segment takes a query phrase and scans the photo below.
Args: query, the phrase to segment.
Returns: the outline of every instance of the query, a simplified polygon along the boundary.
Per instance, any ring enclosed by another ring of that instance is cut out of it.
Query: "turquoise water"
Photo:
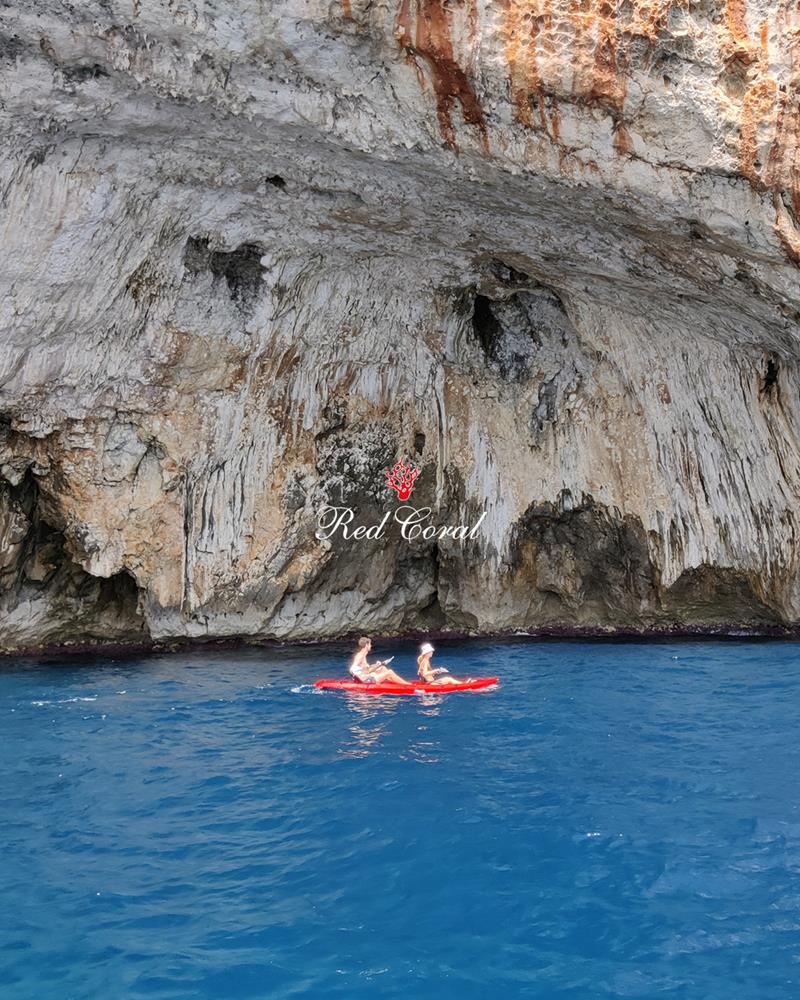
[[[518,643],[441,644],[442,658],[457,672],[502,675],[502,687],[489,693],[398,699],[353,698],[306,688],[314,678],[341,672],[342,650],[244,651],[111,660],[18,661],[0,665],[0,844],[0,996],[5,1000],[340,997],[469,998],[691,998],[695,1000],[777,1000],[800,997],[800,645],[784,643]],[[408,647],[398,647],[397,668],[409,663]]]

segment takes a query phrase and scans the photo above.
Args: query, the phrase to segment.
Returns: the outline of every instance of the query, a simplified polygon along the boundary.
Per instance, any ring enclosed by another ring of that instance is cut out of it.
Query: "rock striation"
[[[321,638],[357,631],[602,629],[792,626],[800,620],[800,349],[800,14],[787,0],[727,0],[689,5],[669,0],[179,0],[32,0],[0,9],[0,645],[6,649],[79,642],[222,637]],[[405,455],[420,469],[412,500],[444,525],[485,519],[475,540],[320,539],[316,523],[324,505],[350,506],[367,525],[396,503],[382,473]]]

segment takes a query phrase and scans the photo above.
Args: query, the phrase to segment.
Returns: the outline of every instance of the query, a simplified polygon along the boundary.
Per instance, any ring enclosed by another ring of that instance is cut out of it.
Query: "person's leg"
[[[379,683],[409,684],[410,683],[389,668],[383,668],[375,673],[374,675]]]

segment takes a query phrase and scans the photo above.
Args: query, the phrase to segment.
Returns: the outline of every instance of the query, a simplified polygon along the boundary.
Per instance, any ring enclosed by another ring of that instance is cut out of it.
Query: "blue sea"
[[[4,1000],[375,998],[690,998],[694,1000],[779,1000],[800,997],[800,644],[782,642],[513,642],[441,643],[437,659],[459,674],[500,674],[502,685],[489,692],[403,698],[356,697],[313,690],[313,679],[343,674],[345,647],[223,651],[128,658],[89,657],[0,662],[0,997]],[[414,647],[385,644],[376,653],[398,653],[393,666],[409,672]]]

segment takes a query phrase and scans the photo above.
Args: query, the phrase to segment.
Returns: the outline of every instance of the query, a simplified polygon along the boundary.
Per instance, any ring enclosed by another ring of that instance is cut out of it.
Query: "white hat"
[[[426,642],[420,648],[420,653],[423,655],[427,654],[431,654],[434,652],[434,648],[431,644]]]

